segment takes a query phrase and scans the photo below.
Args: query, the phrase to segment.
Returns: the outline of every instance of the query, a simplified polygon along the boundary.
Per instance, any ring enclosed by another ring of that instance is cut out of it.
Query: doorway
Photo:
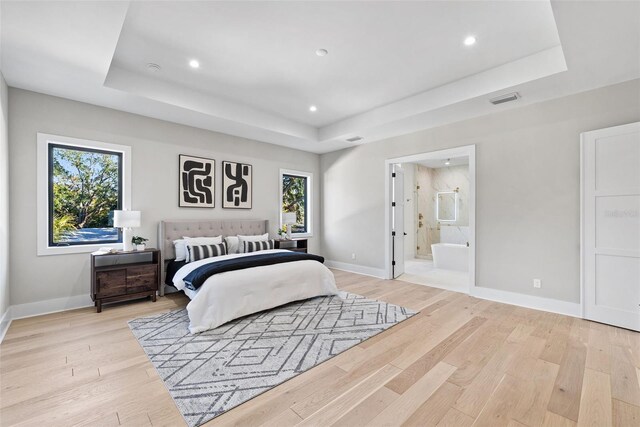
[[[385,182],[386,205],[385,216],[385,259],[386,277],[459,292],[470,293],[475,283],[475,145],[461,147],[389,159],[385,163],[385,172],[389,178]]]

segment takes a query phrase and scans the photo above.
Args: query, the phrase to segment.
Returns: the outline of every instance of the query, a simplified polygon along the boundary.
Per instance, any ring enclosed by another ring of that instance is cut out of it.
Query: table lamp
[[[140,227],[141,221],[141,211],[118,210],[114,210],[113,226],[117,228],[121,228],[123,233],[123,250],[128,252],[133,250],[132,238],[131,233],[131,228],[135,228]]]
[[[283,224],[285,224],[287,228],[287,239],[291,239],[291,225],[297,223],[296,214],[295,212],[284,212],[282,216],[282,220]]]

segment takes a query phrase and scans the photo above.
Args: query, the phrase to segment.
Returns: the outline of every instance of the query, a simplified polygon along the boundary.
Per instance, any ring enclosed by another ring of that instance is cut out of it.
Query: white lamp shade
[[[296,213],[292,212],[287,212],[282,214],[282,220],[283,224],[296,224],[297,220],[296,217]]]
[[[141,221],[141,211],[114,210],[113,225],[118,228],[133,228],[140,227]]]

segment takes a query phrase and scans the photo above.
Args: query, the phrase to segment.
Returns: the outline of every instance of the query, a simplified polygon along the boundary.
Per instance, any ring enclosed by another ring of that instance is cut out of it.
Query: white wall
[[[6,312],[10,304],[9,267],[9,194],[10,190],[9,181],[9,153],[8,130],[8,89],[4,78],[0,72],[0,320]],[[0,334],[2,333],[4,325],[0,324]]]
[[[323,233],[323,254],[330,260],[380,269],[384,268],[384,163],[386,159],[476,143],[477,152],[476,197],[477,286],[486,287],[579,303],[579,136],[581,132],[638,121],[640,117],[640,79],[628,82],[525,107],[505,111],[436,128],[322,155],[321,160],[324,200],[322,212],[326,226]],[[542,289],[533,289],[532,278],[542,279]],[[356,261],[351,260],[350,253],[357,253]]]
[[[89,254],[46,256],[36,257],[36,133],[40,132],[132,146],[132,208],[143,212],[143,227],[135,230],[135,234],[150,238],[150,245],[156,246],[158,222],[162,219],[228,218],[269,220],[271,234],[277,230],[279,214],[278,185],[280,167],[314,173],[314,237],[309,240],[310,250],[316,253],[319,249],[319,166],[319,155],[194,128],[64,99],[12,88],[9,92],[10,129],[9,136],[11,156],[10,175],[12,190],[10,195],[11,261],[11,301],[13,305],[57,298],[65,298],[78,295],[90,295]],[[216,208],[210,209],[178,208],[178,154],[188,154],[216,159]],[[253,164],[253,210],[230,210],[221,208],[220,166],[223,159]]]

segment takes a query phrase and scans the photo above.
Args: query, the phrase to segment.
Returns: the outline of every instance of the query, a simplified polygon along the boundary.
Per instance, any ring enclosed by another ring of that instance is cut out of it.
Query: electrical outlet
[[[541,280],[539,279],[533,279],[533,287],[536,288],[541,288]]]
[[[351,259],[354,260],[356,259],[356,253],[352,253],[351,255]]]

